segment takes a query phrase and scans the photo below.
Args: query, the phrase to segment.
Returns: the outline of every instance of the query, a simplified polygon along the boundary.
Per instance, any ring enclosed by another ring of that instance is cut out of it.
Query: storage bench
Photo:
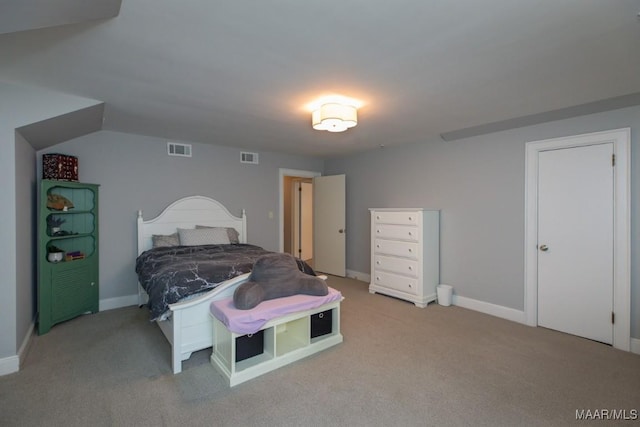
[[[234,307],[232,297],[212,302],[210,306],[210,312],[213,325],[213,344],[211,363],[226,379],[231,387],[323,350],[342,342],[343,338],[340,332],[340,304],[343,298],[339,291],[329,287],[329,294],[325,296],[296,295],[262,302],[252,310],[239,310]]]

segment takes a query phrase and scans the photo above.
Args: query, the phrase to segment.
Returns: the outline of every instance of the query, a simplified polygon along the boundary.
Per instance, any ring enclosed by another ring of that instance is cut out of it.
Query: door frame
[[[606,143],[613,143],[613,152],[615,156],[614,181],[614,224],[613,237],[614,241],[613,306],[615,317],[613,328],[613,347],[630,352],[631,339],[630,334],[630,196],[630,127],[612,130],[544,140],[527,142],[525,154],[525,279],[524,306],[526,323],[530,326],[538,326],[537,311],[538,297],[537,280],[538,250],[537,246],[538,226],[538,152],[557,149],[578,147]]]
[[[313,178],[318,176],[322,176],[322,172],[281,168],[279,170],[279,252],[284,252],[284,246],[284,191],[286,191],[284,187],[284,177],[287,176],[309,178]]]
[[[306,261],[313,258],[313,239],[314,235],[313,230],[313,185],[312,181],[306,178],[296,177],[291,180],[292,185],[291,188],[292,193],[291,197],[293,213],[291,218],[292,226],[291,247],[293,256]]]

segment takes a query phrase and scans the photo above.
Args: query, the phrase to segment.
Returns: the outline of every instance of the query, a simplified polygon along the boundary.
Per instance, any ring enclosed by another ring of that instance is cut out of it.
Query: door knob
[[[538,247],[540,248],[539,249],[544,252],[548,251],[548,249],[549,249],[547,245],[542,245]]]

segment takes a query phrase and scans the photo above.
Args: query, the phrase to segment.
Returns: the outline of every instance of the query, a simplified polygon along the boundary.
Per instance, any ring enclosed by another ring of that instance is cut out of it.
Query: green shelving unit
[[[99,308],[99,276],[98,189],[99,185],[74,182],[47,180],[42,180],[41,185],[38,228],[38,331],[40,335],[47,333],[53,325],[86,313],[97,313]],[[48,195],[61,195],[73,204],[73,208],[55,209],[47,206]],[[53,261],[48,258],[51,247],[63,250],[62,261]],[[51,219],[64,220],[59,230],[52,230],[48,224]]]

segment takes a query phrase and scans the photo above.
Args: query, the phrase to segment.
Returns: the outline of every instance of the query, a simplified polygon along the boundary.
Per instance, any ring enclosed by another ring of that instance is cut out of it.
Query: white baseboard
[[[124,307],[135,305],[138,305],[138,294],[131,295],[106,299],[101,299],[99,302],[99,311],[109,310]]]
[[[526,317],[524,311],[514,309],[464,297],[453,294],[452,301],[453,305],[459,306],[465,308],[480,312],[519,323],[526,324]]]
[[[29,347],[35,328],[35,322],[31,324],[24,338],[17,355],[12,356],[0,359],[0,376],[11,374],[19,371],[21,360],[23,360]],[[138,304],[138,294],[128,296],[99,300],[99,311],[109,310]]]
[[[464,297],[455,295],[452,296],[452,304],[458,306],[480,312],[508,320],[527,325],[525,312],[493,304]],[[637,354],[640,354],[640,339],[636,338],[631,338],[630,352]]]
[[[22,343],[18,351],[18,356],[20,361],[23,361],[26,354],[31,344],[33,335],[35,330],[35,318],[29,328],[23,339]]]
[[[26,334],[18,351],[17,355],[4,358],[0,359],[0,376],[11,374],[19,371],[21,363],[25,356],[31,343],[31,339],[33,335],[35,327],[35,322],[32,322]]]
[[[0,376],[11,374],[19,371],[20,360],[18,356],[16,355],[0,359]]]
[[[370,276],[370,274],[368,274],[352,270],[347,269],[346,272],[346,277],[365,282],[369,283],[371,281]]]

